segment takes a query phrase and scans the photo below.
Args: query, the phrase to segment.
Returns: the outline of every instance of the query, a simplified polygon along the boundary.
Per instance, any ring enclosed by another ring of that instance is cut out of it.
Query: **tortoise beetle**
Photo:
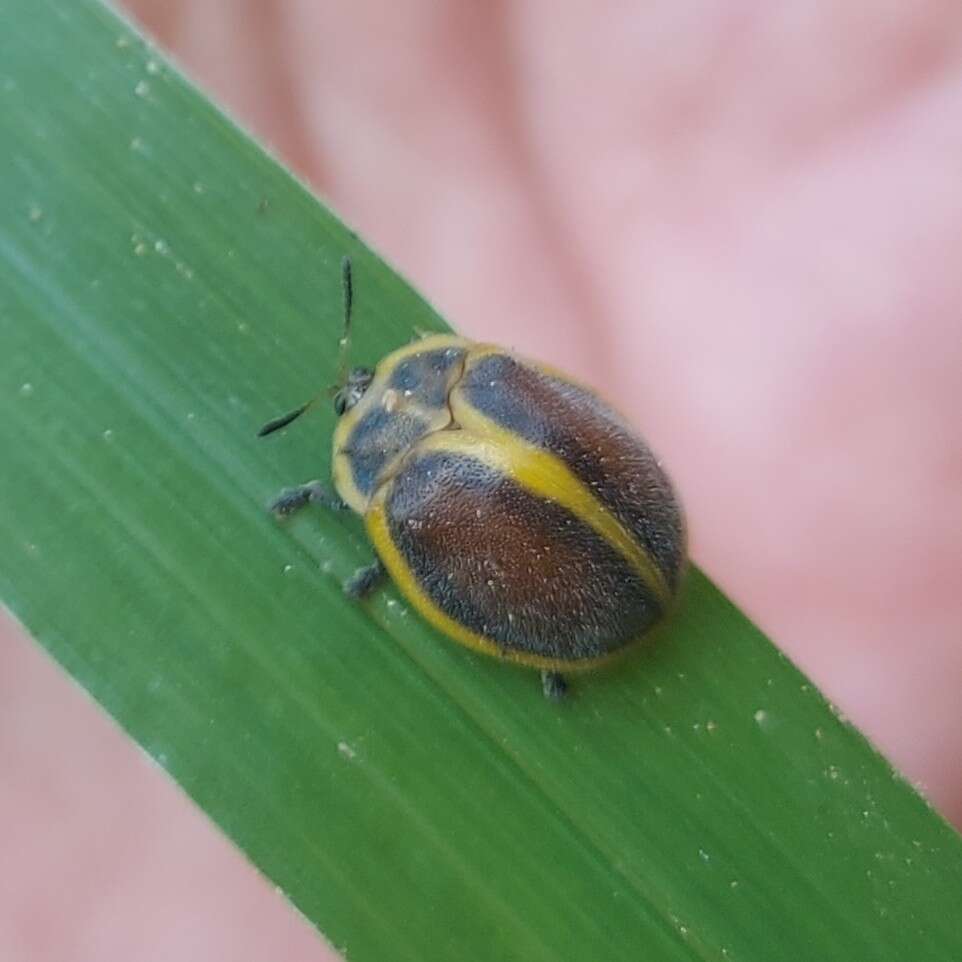
[[[684,518],[672,485],[651,451],[622,418],[589,389],[547,367],[523,359],[499,347],[445,334],[429,336],[389,353],[373,369],[342,370],[334,403],[339,420],[333,436],[333,476],[336,498],[317,480],[282,492],[271,507],[281,517],[310,502],[362,514],[377,560],[344,585],[350,595],[361,598],[388,574],[406,599],[432,624],[454,640],[483,653],[541,670],[545,695],[558,698],[567,688],[562,672],[595,667],[639,639],[666,614],[677,592],[686,560]],[[342,352],[346,354],[352,302],[351,266],[346,257],[343,266],[345,325]],[[314,400],[264,426],[261,436],[280,429],[310,407]]]

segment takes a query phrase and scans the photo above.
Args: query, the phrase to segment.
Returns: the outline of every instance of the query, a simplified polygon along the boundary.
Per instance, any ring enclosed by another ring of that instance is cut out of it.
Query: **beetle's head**
[[[339,417],[355,406],[367,390],[375,374],[371,369],[363,367],[354,367],[348,374],[344,382],[338,389],[334,397],[334,406],[335,412]]]

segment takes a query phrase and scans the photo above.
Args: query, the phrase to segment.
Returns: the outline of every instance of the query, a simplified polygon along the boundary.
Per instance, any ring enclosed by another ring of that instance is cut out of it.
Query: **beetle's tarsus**
[[[563,675],[557,672],[544,670],[541,674],[543,692],[546,698],[553,700],[559,700],[565,697],[568,690],[568,685]]]
[[[280,494],[270,505],[271,512],[280,518],[285,518],[310,503],[318,504],[333,510],[343,510],[348,506],[338,497],[330,493],[320,481],[312,481],[303,485],[283,490]]]
[[[359,600],[364,598],[382,582],[388,572],[379,559],[369,565],[358,569],[353,576],[344,583],[345,594],[352,599]]]

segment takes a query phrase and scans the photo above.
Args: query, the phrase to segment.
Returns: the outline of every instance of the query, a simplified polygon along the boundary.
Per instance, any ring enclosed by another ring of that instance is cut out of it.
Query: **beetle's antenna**
[[[350,325],[352,313],[353,291],[351,260],[346,255],[341,261],[344,323],[344,331],[340,343],[337,383],[325,392],[320,392],[299,407],[266,423],[257,433],[257,437],[263,437],[273,433],[287,426],[304,413],[318,400],[322,393],[333,394],[346,383],[348,374],[348,357],[350,342]]]
[[[338,390],[347,382],[349,369],[350,331],[352,316],[353,295],[352,266],[350,258],[346,256],[341,261],[342,273],[342,290],[344,325],[340,345],[338,371],[336,384],[332,387],[334,391]]]
[[[263,437],[268,435],[287,426],[308,409],[314,402],[314,397],[303,405],[296,409],[283,415],[269,421],[258,430],[257,437]]]

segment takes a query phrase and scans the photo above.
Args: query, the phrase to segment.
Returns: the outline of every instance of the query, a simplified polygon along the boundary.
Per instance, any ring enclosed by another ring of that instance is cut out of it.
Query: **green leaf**
[[[278,526],[263,507],[280,486],[329,473],[333,412],[319,409],[270,439],[256,440],[257,427],[331,382],[340,332],[339,260],[352,255],[357,288],[353,358],[367,364],[441,321],[406,284],[102,6],[90,1],[7,0],[0,42],[0,441],[4,455],[0,595],[36,637],[174,777],[207,813],[335,944],[353,960],[851,960],[958,959],[962,948],[962,847],[958,838],[703,575],[692,570],[677,617],[648,648],[609,671],[579,680],[574,697],[560,705],[542,699],[535,676],[467,652],[431,631],[391,588],[361,606],[345,601],[339,582],[372,557],[359,518],[315,511]]]

